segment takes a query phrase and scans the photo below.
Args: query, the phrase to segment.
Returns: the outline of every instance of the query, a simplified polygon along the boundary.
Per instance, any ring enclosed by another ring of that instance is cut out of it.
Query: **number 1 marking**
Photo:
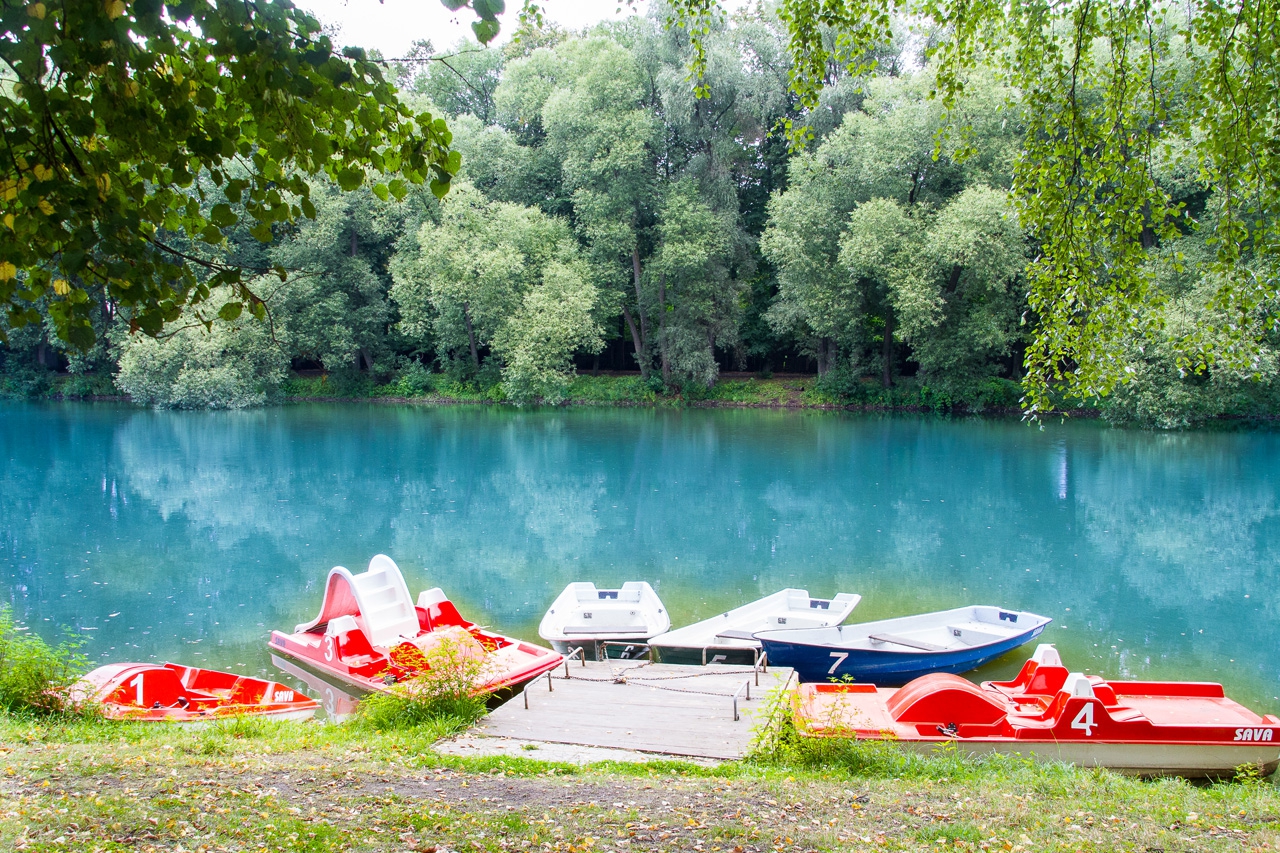
[[[134,681],[136,689],[136,704],[140,707],[145,707],[143,696],[143,679],[141,675],[135,677]]]
[[[850,654],[847,652],[831,652],[830,656],[836,659],[828,671],[828,674],[831,675],[835,673],[837,669]]]

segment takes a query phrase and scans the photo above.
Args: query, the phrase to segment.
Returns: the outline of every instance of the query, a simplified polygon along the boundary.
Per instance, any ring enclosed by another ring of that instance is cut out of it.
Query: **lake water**
[[[1262,431],[1167,434],[1113,430],[1092,422],[1050,424],[747,410],[572,409],[522,412],[490,408],[301,405],[246,412],[158,412],[108,404],[0,404],[0,594],[30,626],[52,639],[64,625],[83,632],[94,661],[169,659],[248,672],[274,672],[265,644],[269,631],[314,617],[329,567],[338,563],[360,572],[375,553],[389,553],[405,573],[411,592],[438,584],[472,620],[530,639],[551,599],[570,581],[650,581],[679,626],[791,585],[825,598],[842,590],[863,594],[854,621],[980,603],[1034,611],[1054,618],[1046,633],[1070,667],[1113,677],[1223,681],[1231,694],[1258,710],[1280,711],[1280,593],[1274,580],[1280,548],[1280,434]],[[977,674],[991,678],[1015,672],[1025,655],[1016,652]]]

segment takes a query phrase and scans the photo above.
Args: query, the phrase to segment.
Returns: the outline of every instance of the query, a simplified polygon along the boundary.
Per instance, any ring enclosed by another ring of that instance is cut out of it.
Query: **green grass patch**
[[[658,394],[650,384],[638,376],[604,376],[576,375],[570,383],[567,395],[569,401],[577,403],[653,405],[658,399]]]

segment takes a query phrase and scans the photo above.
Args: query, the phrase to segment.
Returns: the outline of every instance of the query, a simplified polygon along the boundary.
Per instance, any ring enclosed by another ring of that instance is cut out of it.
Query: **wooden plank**
[[[884,634],[872,634],[868,635],[869,639],[877,642],[894,644],[917,649],[924,651],[944,651],[947,647],[909,638],[894,635]]]
[[[694,667],[612,661],[570,665],[568,680],[560,668],[551,682],[554,690],[547,690],[545,677],[525,687],[528,695],[511,700],[481,721],[480,734],[539,742],[625,749],[672,755],[724,759],[742,758],[751,744],[754,714],[771,688],[790,682],[790,670],[772,669],[761,676],[758,688],[752,667]],[[738,693],[739,720],[733,721],[733,696],[749,680],[752,701],[745,700],[745,691]]]

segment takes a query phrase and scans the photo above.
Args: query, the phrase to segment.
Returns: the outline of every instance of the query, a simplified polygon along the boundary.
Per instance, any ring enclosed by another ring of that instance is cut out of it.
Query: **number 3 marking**
[[[849,655],[849,653],[831,652],[830,656],[836,659],[828,671],[828,674],[831,675],[835,673],[837,669]]]
[[[1092,728],[1096,726],[1094,719],[1093,704],[1088,704],[1083,707],[1071,724],[1071,728],[1084,731],[1087,738],[1092,735]]]
[[[326,636],[324,640],[323,653],[326,661],[332,662],[335,657],[335,644],[332,636]]]

